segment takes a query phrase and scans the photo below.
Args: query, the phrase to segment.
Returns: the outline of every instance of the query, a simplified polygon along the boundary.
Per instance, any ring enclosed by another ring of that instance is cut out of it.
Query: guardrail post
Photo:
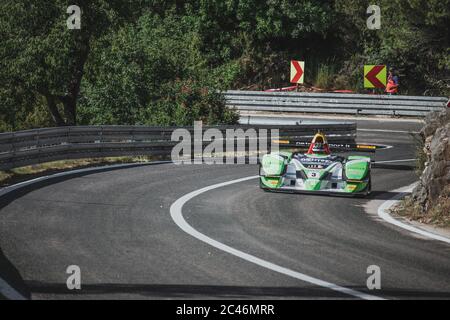
[[[40,164],[42,162],[41,155],[40,141],[40,137],[41,129],[37,129],[36,140],[36,147],[38,150],[38,160]]]

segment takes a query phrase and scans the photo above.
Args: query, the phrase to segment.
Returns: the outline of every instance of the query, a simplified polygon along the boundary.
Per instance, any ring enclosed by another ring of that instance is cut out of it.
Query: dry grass
[[[431,224],[439,227],[450,228],[450,185],[447,185],[441,193],[439,197],[433,206],[426,213],[422,212],[421,208],[415,203],[414,203],[410,197],[405,198],[394,210],[395,213],[401,216],[403,216],[411,220],[416,221],[427,224]]]
[[[125,163],[139,163],[160,160],[158,157],[142,156],[136,157],[126,156],[128,157],[114,157],[96,158],[86,159],[66,160],[56,161],[33,165],[16,168],[6,171],[0,171],[0,187],[2,187],[41,176],[68,170],[91,167]]]
[[[335,73],[334,66],[330,65],[322,64],[318,66],[317,71],[317,75],[315,81],[315,86],[319,87],[320,88],[328,89],[332,87],[333,85],[334,78]]]
[[[424,149],[425,147],[425,143],[421,137],[419,135],[415,134],[410,134],[410,135],[415,142],[416,150],[415,149],[416,159],[416,166],[415,173],[420,177],[425,169],[425,165],[428,159],[427,160],[427,155]]]

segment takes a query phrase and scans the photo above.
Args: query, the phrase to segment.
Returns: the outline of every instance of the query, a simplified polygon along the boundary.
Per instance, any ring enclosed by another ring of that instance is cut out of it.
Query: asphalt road
[[[255,165],[185,165],[161,164],[75,175],[38,184],[0,199],[0,276],[23,294],[35,299],[91,299],[244,298],[305,299],[328,298],[350,299],[354,297],[296,279],[259,266],[214,248],[182,231],[171,218],[169,208],[180,197],[199,188],[258,174]],[[413,183],[417,179],[410,163],[382,164],[373,170],[373,194],[367,199],[265,193],[258,188],[257,180],[251,180],[206,192],[187,202],[183,209],[184,218],[192,227],[211,238],[252,255],[298,272],[345,287],[385,298],[450,298],[450,246],[436,241],[420,239],[398,228],[376,220],[364,211],[364,205],[371,199],[389,199],[394,195],[388,191]],[[377,153],[374,159],[380,161],[414,158],[414,145],[409,134],[372,131],[359,131],[359,142],[385,143],[394,147]],[[81,269],[82,291],[68,291],[66,287],[66,267],[77,264]],[[369,292],[366,287],[367,269],[371,264],[381,267],[381,290]],[[410,123],[407,130],[418,130],[420,123]],[[396,123],[392,123],[383,127],[396,130]]]

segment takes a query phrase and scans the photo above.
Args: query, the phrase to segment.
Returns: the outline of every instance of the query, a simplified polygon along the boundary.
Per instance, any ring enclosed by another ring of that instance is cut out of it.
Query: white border
[[[450,245],[450,239],[446,237],[429,232],[418,228],[408,224],[403,223],[396,219],[392,217],[389,213],[389,209],[400,201],[402,198],[413,190],[417,184],[417,182],[409,186],[398,190],[399,194],[398,194],[391,199],[385,202],[379,206],[377,212],[378,216],[388,223],[392,224],[396,226],[414,233],[436,240],[444,242]]]

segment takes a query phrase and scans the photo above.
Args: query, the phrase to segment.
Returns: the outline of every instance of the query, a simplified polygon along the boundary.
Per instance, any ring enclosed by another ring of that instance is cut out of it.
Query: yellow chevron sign
[[[386,65],[365,65],[364,68],[364,87],[367,88],[371,89],[376,88],[385,88],[387,83],[387,69]]]

